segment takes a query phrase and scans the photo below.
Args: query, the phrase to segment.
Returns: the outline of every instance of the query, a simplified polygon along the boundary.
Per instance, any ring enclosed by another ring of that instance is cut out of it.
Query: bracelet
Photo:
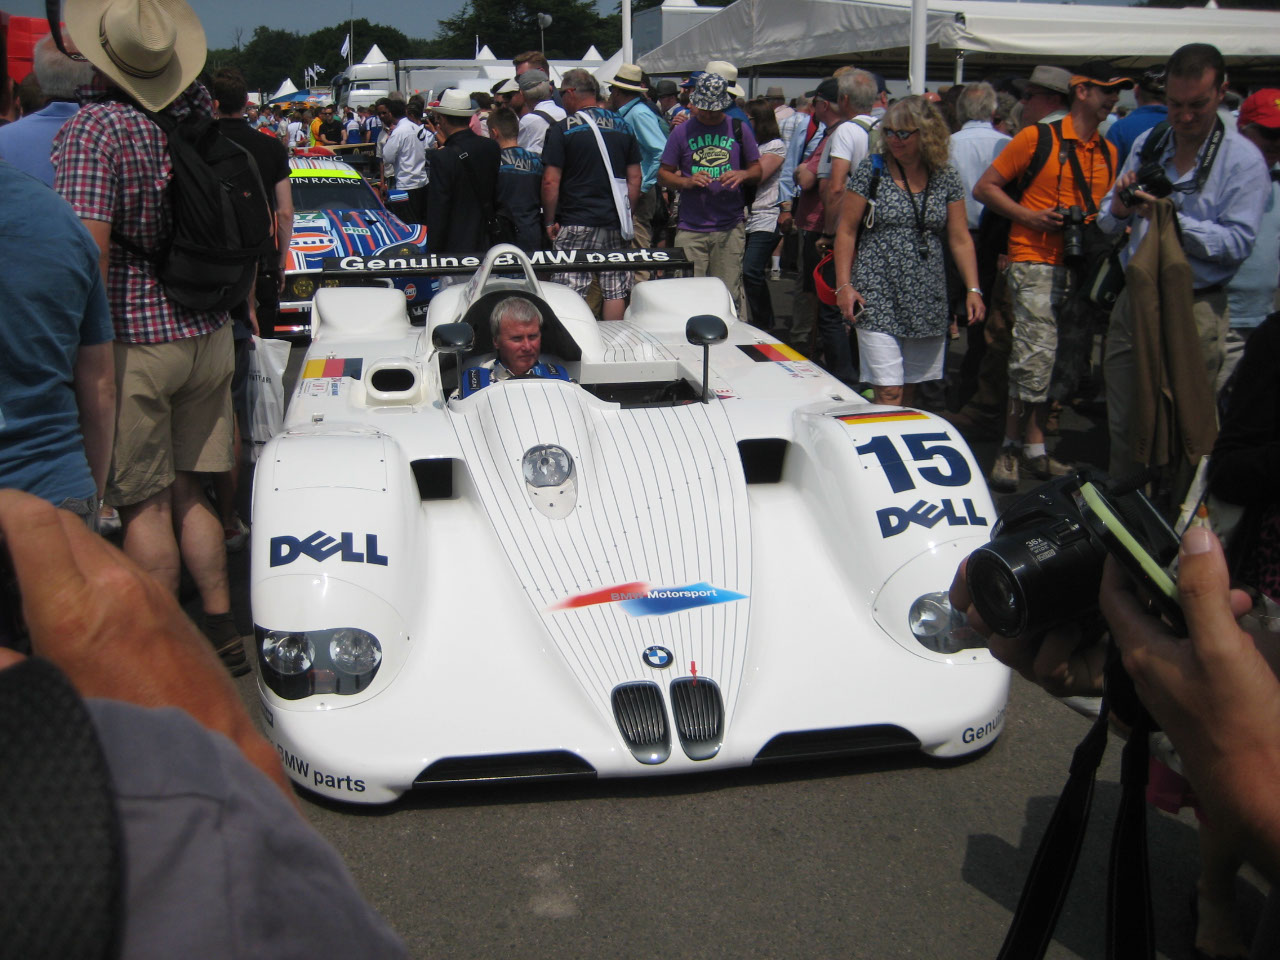
[[[835,291],[835,295],[837,295],[846,287],[852,287],[851,281],[843,284],[837,287]]]
[[[982,292],[980,288],[972,287],[967,288],[967,292],[971,293],[975,293],[981,296]]]

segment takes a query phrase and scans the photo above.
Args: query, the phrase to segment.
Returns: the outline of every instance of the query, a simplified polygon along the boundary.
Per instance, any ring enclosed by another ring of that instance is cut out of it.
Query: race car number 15
[[[918,466],[917,470],[921,479],[937,486],[955,487],[967,485],[972,477],[971,469],[960,451],[945,442],[951,438],[945,432],[905,434],[899,438],[907,448],[909,459],[918,463],[941,457],[946,468],[932,465]],[[892,436],[880,435],[855,448],[858,454],[875,454],[894,493],[912,490],[917,486]]]

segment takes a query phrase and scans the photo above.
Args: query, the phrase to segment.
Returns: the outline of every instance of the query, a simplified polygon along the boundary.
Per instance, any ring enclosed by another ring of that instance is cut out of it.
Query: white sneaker
[[[780,268],[775,267],[771,269],[770,275],[770,279],[776,281],[781,279],[781,272]]]

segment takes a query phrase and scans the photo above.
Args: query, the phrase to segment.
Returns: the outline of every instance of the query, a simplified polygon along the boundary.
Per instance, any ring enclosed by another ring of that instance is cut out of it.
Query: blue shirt
[[[1125,161],[1137,137],[1167,118],[1167,107],[1163,104],[1148,104],[1138,107],[1125,117],[1112,124],[1105,135],[1117,148],[1119,158],[1121,163]]]
[[[798,114],[805,117],[805,123],[796,130],[787,144],[787,152],[779,177],[779,201],[784,202],[794,199],[801,193],[800,188],[793,178],[797,167],[810,157],[817,148],[821,146],[825,136],[825,125],[819,122],[812,138],[806,144],[805,139],[808,128],[809,116],[804,114]]]
[[[55,100],[42,109],[0,128],[0,157],[19,169],[53,187],[54,169],[50,158],[52,141],[65,122],[79,110],[79,104]]]
[[[951,136],[949,149],[951,162],[958,172],[963,185],[968,225],[970,230],[976,230],[984,205],[972,196],[974,185],[1012,138],[993,127],[990,122],[971,120],[965,123],[960,130]]]
[[[1195,290],[1228,282],[1252,250],[1271,181],[1259,148],[1236,131],[1227,127],[1215,162],[1203,188],[1194,192],[1175,191],[1170,197],[1178,211],[1183,249],[1192,270]],[[1122,221],[1112,215],[1113,186],[1100,205],[1099,226],[1106,234],[1119,234],[1127,225],[1132,228],[1130,241],[1121,255],[1125,266],[1147,233],[1149,220],[1132,215]],[[1211,135],[1201,145],[1194,165],[1182,176],[1173,167],[1174,139],[1171,135],[1159,159],[1174,186],[1193,182]],[[1117,179],[1138,167],[1142,148],[1151,131],[1137,137],[1126,161],[1122,164]]]
[[[1275,308],[1275,296],[1280,277],[1280,182],[1272,181],[1253,250],[1232,279],[1227,289],[1231,328],[1256,328]]]
[[[95,487],[85,452],[74,385],[74,370],[79,348],[113,340],[113,328],[100,272],[98,247],[69,204],[50,189],[7,163],[0,163],[0,261],[6,265],[0,273],[0,413],[0,487],[15,487],[59,504],[65,499],[94,497]]]
[[[642,173],[641,191],[646,192],[655,186],[660,165],[660,158],[666,143],[669,129],[655,111],[644,104],[642,97],[635,97],[617,111],[619,115],[625,118],[638,142],[640,153]]]

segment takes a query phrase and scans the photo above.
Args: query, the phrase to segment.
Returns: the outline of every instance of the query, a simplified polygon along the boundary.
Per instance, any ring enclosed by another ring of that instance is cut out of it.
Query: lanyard
[[[1205,185],[1224,137],[1224,125],[1221,118],[1217,118],[1194,178],[1190,183],[1175,185],[1174,190],[1181,193],[1199,192]]]
[[[927,259],[929,252],[925,220],[929,193],[931,186],[931,176],[927,179],[923,194],[921,205],[917,208],[914,194],[911,190],[909,182],[904,166],[895,159],[903,178],[904,190],[908,197],[917,229],[917,253],[922,260]]]

